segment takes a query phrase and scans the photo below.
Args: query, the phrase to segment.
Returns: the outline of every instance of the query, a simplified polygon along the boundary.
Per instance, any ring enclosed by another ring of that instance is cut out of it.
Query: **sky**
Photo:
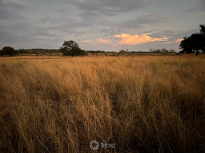
[[[123,49],[127,49],[130,51],[149,51],[149,49],[160,49],[165,48],[180,51],[179,46],[182,39],[191,35],[191,34],[199,32],[200,28],[199,27],[200,23],[205,25],[205,0],[121,0],[38,0],[0,0],[0,49],[6,46],[10,46],[16,49],[29,49],[33,48],[54,49],[61,48],[64,41],[75,40],[81,49],[88,50],[118,51]]]

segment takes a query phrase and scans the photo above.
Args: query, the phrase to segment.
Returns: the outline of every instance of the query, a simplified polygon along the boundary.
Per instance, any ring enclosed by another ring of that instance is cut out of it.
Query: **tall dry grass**
[[[159,153],[168,152],[184,152],[188,153],[195,152],[205,152],[205,58],[202,56],[195,57],[195,56],[184,55],[182,56],[166,56],[114,57],[82,57],[50,59],[22,59],[6,57],[1,59],[0,66],[0,152],[4,153],[12,153],[16,152],[21,153],[55,153],[118,152],[161,152]],[[106,143],[115,143],[115,149],[104,149],[100,148],[96,151],[92,151],[89,147],[89,142],[93,140]]]

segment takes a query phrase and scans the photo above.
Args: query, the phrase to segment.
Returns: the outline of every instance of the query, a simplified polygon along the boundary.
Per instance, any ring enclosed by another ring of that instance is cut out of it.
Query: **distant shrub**
[[[126,53],[126,51],[124,50],[120,50],[119,53]]]
[[[149,52],[157,53],[161,53],[159,52],[164,53],[172,53],[176,51],[174,49],[170,49],[170,50],[164,48],[160,49],[151,49],[153,48],[149,49]]]

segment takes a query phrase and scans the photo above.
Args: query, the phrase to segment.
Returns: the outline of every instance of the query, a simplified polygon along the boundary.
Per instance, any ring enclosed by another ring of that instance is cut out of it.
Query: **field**
[[[93,152],[141,153],[145,152],[158,153],[198,153],[205,152],[205,55],[202,54],[196,57],[193,53],[189,55],[169,56],[111,56],[81,57],[33,56],[0,57],[0,152],[5,153],[88,153]],[[89,144],[93,139],[100,143],[109,144],[107,148],[102,146],[95,151],[90,148]]]

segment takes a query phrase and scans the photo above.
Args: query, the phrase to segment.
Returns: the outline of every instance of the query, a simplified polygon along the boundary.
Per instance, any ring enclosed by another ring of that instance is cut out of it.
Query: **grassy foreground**
[[[128,57],[84,57],[43,59],[20,59],[16,57],[4,57],[0,58],[0,152],[4,153],[73,153],[106,152],[147,152],[156,153],[171,152],[169,153],[184,152],[188,153],[195,152],[205,152],[205,56],[201,55],[197,57],[193,55],[181,55],[179,56],[150,56]],[[115,148],[100,148],[94,151],[89,148],[89,143],[93,140],[110,144],[115,144]]]

